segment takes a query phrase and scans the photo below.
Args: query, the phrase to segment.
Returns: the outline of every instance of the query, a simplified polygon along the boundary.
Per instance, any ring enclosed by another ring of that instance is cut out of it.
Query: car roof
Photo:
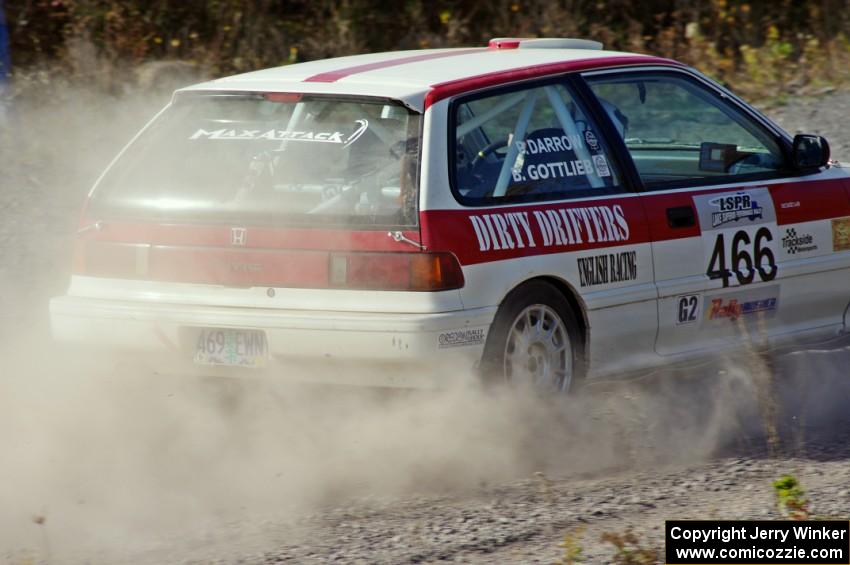
[[[438,49],[390,52],[348,56],[277,67],[214,80],[189,87],[178,91],[240,91],[319,93],[385,97],[399,100],[419,112],[446,97],[484,86],[570,71],[643,64],[680,65],[672,60],[631,53],[582,48],[495,48],[491,47]]]

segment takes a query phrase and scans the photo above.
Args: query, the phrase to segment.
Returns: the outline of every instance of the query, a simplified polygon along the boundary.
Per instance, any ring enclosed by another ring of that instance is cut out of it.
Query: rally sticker
[[[466,346],[479,345],[484,344],[485,334],[485,328],[467,328],[440,333],[438,337],[438,348],[442,349],[446,348]]]
[[[786,228],[785,234],[782,238],[782,248],[786,254],[791,255],[802,254],[818,250],[818,246],[815,242],[815,237],[811,234],[800,231],[796,228]]]
[[[202,139],[207,140],[248,141],[253,140],[309,142],[339,144],[344,146],[348,146],[357,140],[368,128],[368,120],[360,119],[356,121],[357,127],[353,133],[346,135],[338,131],[305,131],[269,129],[271,130],[238,129],[224,128],[210,131],[200,128],[189,137],[190,141]]]
[[[597,138],[591,129],[585,132],[585,140],[590,149],[594,151],[598,151],[599,147]]]
[[[573,151],[575,146],[582,144],[579,136],[559,135],[535,138],[529,138],[524,141],[516,141],[516,146],[519,153],[523,155],[528,154],[533,155],[547,153],[559,153],[569,151]]]
[[[705,273],[711,280],[720,280],[723,287],[746,285],[756,282],[768,282],[774,279],[777,273],[776,257],[779,249],[779,236],[777,228],[775,211],[769,189],[760,187],[732,192],[701,195],[692,197],[698,212],[703,241]]]
[[[611,174],[606,160],[604,156],[600,154],[601,155],[593,155],[593,162],[599,177],[607,177],[611,176]]]
[[[601,154],[593,155],[591,159],[569,158],[574,156],[574,150],[582,145],[582,136],[555,135],[536,138],[529,138],[523,141],[516,141],[517,157],[511,169],[512,176],[514,182],[536,181],[574,177],[581,177],[594,174],[599,177],[610,177],[611,173],[605,157]],[[585,134],[584,140],[594,152],[600,149],[597,138],[589,129]],[[526,164],[526,157],[545,154],[551,155],[552,160],[542,163]]]
[[[850,250],[850,217],[846,217],[844,218],[838,218],[831,221],[832,228],[833,248],[834,251],[846,251]]]
[[[779,306],[779,285],[773,285],[765,287],[740,291],[712,296],[707,297],[703,321],[703,325],[733,322],[741,318],[753,317],[762,318],[774,316]]]
[[[676,326],[685,325],[698,322],[700,317],[700,295],[684,295],[677,298]]]
[[[603,254],[587,257],[577,258],[577,266],[580,277],[581,287],[609,284],[636,280],[638,275],[637,255],[635,251]]]
[[[630,239],[630,227],[621,205],[611,206],[563,207],[540,210],[472,215],[469,218],[481,252],[532,247],[571,247],[599,242],[624,242]]]
[[[774,222],[775,224],[776,219],[771,197],[767,188],[756,188],[730,193],[695,196],[694,200],[700,217],[700,225],[703,230],[712,230]]]

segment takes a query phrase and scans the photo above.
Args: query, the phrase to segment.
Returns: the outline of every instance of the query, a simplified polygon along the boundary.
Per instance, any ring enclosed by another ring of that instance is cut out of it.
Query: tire
[[[543,281],[530,281],[518,287],[509,293],[498,310],[487,339],[481,365],[482,378],[488,383],[504,383],[514,386],[528,386],[542,393],[567,393],[571,390],[575,390],[585,371],[584,358],[584,338],[577,321],[575,314],[563,294],[555,286]]]

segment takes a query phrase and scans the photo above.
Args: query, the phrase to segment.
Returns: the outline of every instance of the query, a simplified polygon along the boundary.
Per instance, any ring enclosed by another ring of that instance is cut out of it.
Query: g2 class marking
[[[677,298],[677,314],[676,325],[684,325],[693,323],[698,321],[700,308],[699,307],[700,298],[699,295],[685,295]]]

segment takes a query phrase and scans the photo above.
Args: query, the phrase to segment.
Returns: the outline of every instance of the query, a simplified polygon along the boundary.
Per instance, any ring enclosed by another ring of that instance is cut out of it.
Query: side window
[[[470,205],[493,203],[559,199],[620,192],[620,175],[610,157],[607,146],[595,126],[563,84],[549,84],[525,89],[464,98],[452,105],[450,135],[454,137],[453,188],[456,196],[462,203]]]
[[[747,175],[768,175],[785,168],[783,153],[773,136],[748,116],[702,85],[686,78],[663,73],[643,73],[639,74],[589,76],[586,80],[609,115],[615,119],[641,178],[646,186],[677,184],[687,181],[716,179],[727,183],[731,177]]]

